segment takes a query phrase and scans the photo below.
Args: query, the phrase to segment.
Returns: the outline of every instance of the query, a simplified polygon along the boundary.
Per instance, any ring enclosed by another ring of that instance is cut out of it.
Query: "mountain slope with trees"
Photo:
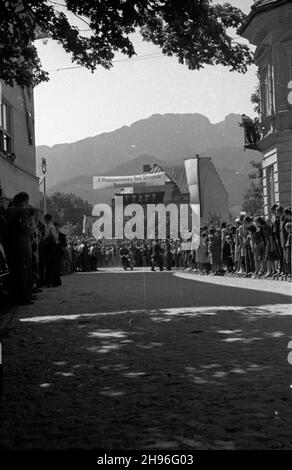
[[[96,175],[107,173],[119,165],[128,163],[145,154],[151,155],[170,164],[182,162],[185,157],[197,154],[211,156],[216,167],[229,169],[243,173],[247,175],[250,169],[249,162],[255,159],[257,154],[251,151],[243,151],[243,131],[238,125],[240,115],[231,114],[220,123],[212,124],[208,118],[199,114],[171,114],[157,115],[136,122],[129,126],[124,126],[114,131],[87,138],[73,143],[56,145],[52,147],[43,146],[37,147],[37,168],[40,172],[42,156],[46,158],[48,167],[47,182],[49,188],[69,179],[81,175]]]
[[[58,222],[61,226],[68,225],[72,225],[77,233],[81,234],[82,230],[82,225],[83,215],[92,215],[92,205],[88,201],[83,199],[75,194],[71,193],[58,192],[54,192],[50,197],[47,197],[47,213],[51,214],[53,218],[54,222]]]
[[[109,188],[97,191],[93,189],[93,180],[92,175],[80,175],[59,184],[50,189],[50,194],[57,192],[73,193],[89,201],[92,205],[105,202],[109,203],[114,195],[114,190]],[[243,195],[247,190],[249,186],[249,178],[247,174],[230,169],[216,168],[229,195],[230,211],[236,215],[241,210],[243,201]],[[116,167],[105,174],[111,176],[118,175],[116,176],[124,175],[137,174],[141,173],[143,164],[152,164],[156,163],[163,167],[169,163],[149,155],[142,155],[131,161]]]

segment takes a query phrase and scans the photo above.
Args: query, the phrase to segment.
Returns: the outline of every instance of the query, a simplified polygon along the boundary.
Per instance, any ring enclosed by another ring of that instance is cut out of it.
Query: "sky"
[[[132,37],[137,56],[155,55],[155,57],[132,60],[122,55],[116,55],[117,61],[111,70],[107,71],[100,67],[93,73],[84,68],[57,71],[57,69],[73,66],[70,57],[56,41],[48,40],[46,44],[41,40],[35,41],[44,70],[50,71],[50,81],[39,85],[35,89],[36,145],[53,145],[61,143],[69,143],[106,132],[110,132],[125,125],[129,125],[138,120],[147,118],[153,114],[180,113],[199,113],[208,117],[212,123],[222,121],[229,113],[243,113],[254,115],[253,106],[249,99],[257,83],[256,66],[251,66],[245,75],[230,71],[226,68],[219,66],[209,66],[199,71],[191,71],[184,65],[178,64],[177,59],[162,56],[159,48],[149,43],[143,42],[139,32]],[[233,5],[239,7],[247,14],[254,0],[228,0]]]

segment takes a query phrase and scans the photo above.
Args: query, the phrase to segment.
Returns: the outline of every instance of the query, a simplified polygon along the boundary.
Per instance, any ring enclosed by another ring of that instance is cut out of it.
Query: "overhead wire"
[[[83,22],[87,25],[90,26],[90,22],[89,24],[85,19],[81,17],[77,14],[72,11],[69,12],[73,13],[76,18]],[[56,2],[52,0],[46,0],[50,3],[68,9],[66,4],[62,4],[58,2]],[[89,31],[92,29],[88,28],[90,29],[82,30],[78,30],[81,32]]]
[[[155,53],[157,54],[153,54],[143,55],[131,58],[125,59],[117,59],[112,61],[112,63],[131,62],[133,61],[144,60],[154,59],[162,57],[166,57],[165,55],[160,53]],[[84,68],[84,66],[71,66],[69,67],[62,67],[48,70],[48,72],[57,72],[65,70],[70,70]]]

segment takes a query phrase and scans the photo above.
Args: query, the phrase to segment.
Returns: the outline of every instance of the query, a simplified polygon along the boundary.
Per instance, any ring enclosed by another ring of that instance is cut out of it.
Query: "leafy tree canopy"
[[[258,71],[257,75],[258,81],[254,91],[251,96],[251,101],[254,105],[254,110],[259,116],[261,112],[261,106],[260,87],[260,76]]]
[[[77,232],[81,233],[82,227],[83,215],[92,215],[92,205],[87,201],[79,197],[72,193],[65,193],[55,192],[51,197],[47,197],[47,213],[51,214],[54,222],[58,222],[62,226],[70,224],[76,226]]]
[[[263,191],[261,186],[256,184],[253,182],[251,182],[250,186],[244,196],[242,209],[250,215],[254,216],[257,215],[262,215],[263,213],[263,206],[264,202],[263,197]]]
[[[251,215],[262,215],[264,202],[263,195],[263,178],[262,161],[251,161],[250,163],[252,170],[249,176],[250,181],[250,185],[243,199],[243,204],[242,209]]]
[[[136,53],[129,36],[139,29],[144,40],[157,44],[166,56],[176,56],[180,64],[186,64],[190,70],[197,70],[206,65],[214,65],[219,64],[229,67],[232,71],[245,72],[248,65],[252,63],[252,55],[248,47],[233,40],[229,34],[229,28],[239,28],[245,16],[241,10],[228,4],[213,4],[211,0],[63,0],[56,2],[48,0],[0,0],[0,78],[10,85],[33,86],[48,79],[48,73],[43,70],[34,43],[39,31],[43,31],[49,37],[59,42],[67,52],[72,54],[72,61],[93,71],[99,66],[109,69],[112,65],[115,53],[120,52],[131,58]],[[67,13],[58,9],[58,4],[66,5],[67,11],[88,22],[88,30],[86,34],[71,23]]]

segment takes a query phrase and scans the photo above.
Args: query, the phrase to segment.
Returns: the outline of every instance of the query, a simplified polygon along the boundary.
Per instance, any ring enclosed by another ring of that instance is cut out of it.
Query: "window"
[[[270,207],[275,204],[275,191],[274,172],[274,165],[271,165],[266,168],[266,175],[267,195],[267,201],[268,207]]]
[[[263,115],[264,117],[269,116],[272,114],[273,105],[272,104],[272,81],[271,70],[270,66],[268,66],[263,70],[261,79],[262,101],[262,109]]]
[[[0,106],[0,152],[4,153],[8,155],[12,153],[12,146],[11,123],[11,108],[8,104],[4,103],[3,102]]]

